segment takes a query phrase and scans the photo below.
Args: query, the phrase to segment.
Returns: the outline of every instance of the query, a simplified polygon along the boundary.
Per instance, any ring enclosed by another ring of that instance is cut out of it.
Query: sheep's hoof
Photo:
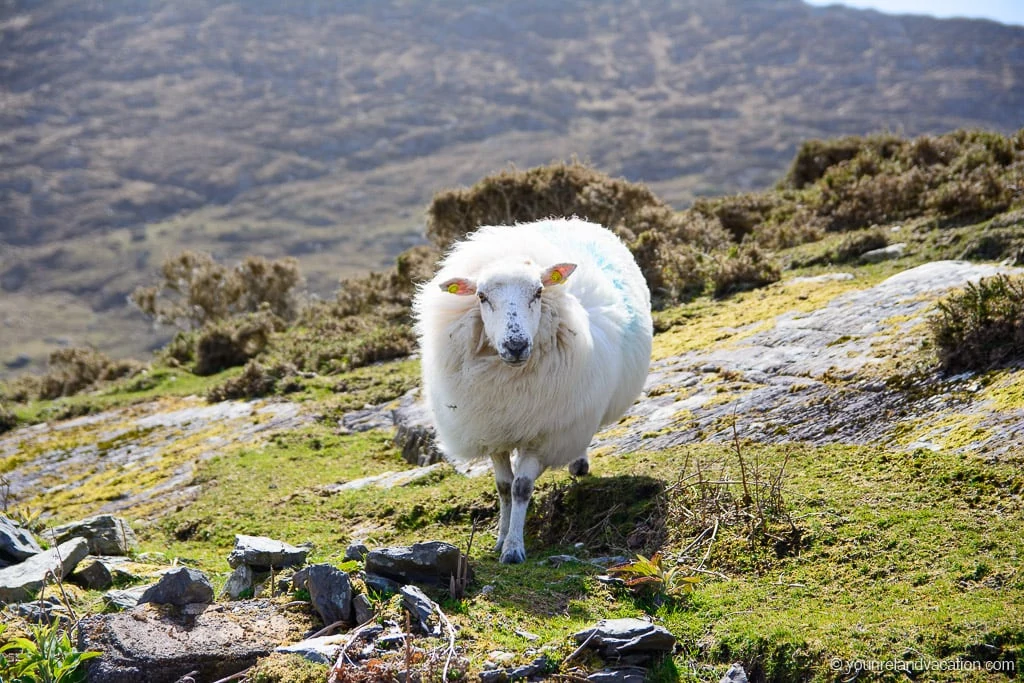
[[[504,543],[504,538],[502,537],[498,539],[496,544],[493,548],[493,553],[501,553]]]
[[[507,549],[502,554],[499,561],[504,564],[516,564],[523,563],[526,558],[525,550],[521,549]]]
[[[587,475],[589,472],[589,462],[586,456],[579,458],[571,463],[568,468],[569,472],[572,476],[579,477]]]

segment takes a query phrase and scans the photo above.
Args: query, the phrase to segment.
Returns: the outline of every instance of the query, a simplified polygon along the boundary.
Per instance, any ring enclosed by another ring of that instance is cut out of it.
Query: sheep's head
[[[530,358],[534,339],[541,321],[542,294],[545,288],[563,284],[576,268],[576,264],[560,263],[544,269],[531,261],[513,265],[502,263],[483,271],[476,281],[465,278],[452,278],[440,284],[441,290],[456,296],[476,296],[479,301],[480,314],[487,340],[504,362],[513,365],[523,364]]]

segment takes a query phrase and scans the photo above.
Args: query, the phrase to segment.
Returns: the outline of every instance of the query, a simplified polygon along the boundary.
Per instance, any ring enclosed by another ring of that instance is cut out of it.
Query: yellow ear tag
[[[457,294],[459,291],[459,285],[456,283],[451,283],[447,289],[448,292],[452,294]]]
[[[563,276],[558,270],[551,272],[550,279],[552,282],[557,283],[561,281]]]

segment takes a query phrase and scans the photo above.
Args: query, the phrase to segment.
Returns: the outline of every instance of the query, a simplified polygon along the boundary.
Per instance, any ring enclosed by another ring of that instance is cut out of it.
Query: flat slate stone
[[[677,639],[663,627],[636,618],[602,619],[594,626],[576,633],[573,638],[580,644],[587,642],[589,647],[599,651],[605,659],[615,659],[638,655],[653,655],[672,652]]]
[[[338,654],[348,641],[350,637],[346,634],[310,638],[288,645],[276,647],[276,652],[286,654],[297,654],[312,662],[333,665],[337,659]]]
[[[268,571],[271,567],[278,568],[293,566],[300,566],[304,564],[310,549],[306,547],[298,547],[266,537],[242,535],[235,536],[235,546],[228,558],[228,563],[233,569],[245,563],[257,571]]]
[[[586,680],[595,683],[643,683],[646,679],[646,669],[639,667],[624,667],[620,668],[609,668],[598,671],[589,675]]]
[[[23,528],[5,516],[0,515],[0,567],[18,563],[32,556],[42,552],[42,549],[31,532]]]
[[[139,603],[170,604],[180,606],[198,603],[212,603],[214,599],[214,593],[212,585],[207,577],[200,571],[185,567],[179,567],[163,574],[157,583],[147,589],[139,599]]]
[[[44,586],[50,573],[62,579],[68,576],[79,562],[90,552],[86,539],[76,538],[63,543],[56,547],[32,556],[21,563],[0,569],[0,601],[5,603],[20,602],[31,600],[34,594]]]
[[[400,589],[404,608],[411,614],[423,633],[432,636],[440,636],[441,632],[436,615],[437,605],[417,587],[412,585],[407,585]]]
[[[94,555],[109,555],[122,556],[127,555],[138,546],[137,540],[129,524],[124,519],[110,515],[100,515],[56,527],[52,531],[55,542],[60,543],[74,537],[83,537],[89,542],[89,552]]]
[[[106,592],[103,596],[104,602],[109,606],[119,610],[125,610],[133,608],[137,606],[141,597],[152,586],[148,585],[144,585],[125,589],[113,589]]]
[[[113,583],[113,577],[111,572],[107,566],[101,561],[97,559],[88,560],[87,558],[68,578],[69,581],[84,588],[92,590],[104,590],[110,587]]]
[[[89,616],[81,620],[77,649],[101,651],[104,655],[87,663],[86,680],[90,683],[173,683],[192,671],[195,681],[214,681],[237,673],[254,664],[258,658],[266,656],[289,637],[289,621],[283,609],[270,600],[251,600],[210,606],[196,614],[176,614],[152,605],[142,605],[128,612]]]
[[[401,584],[422,583],[447,587],[450,581],[450,577],[457,574],[460,554],[460,550],[451,544],[435,541],[413,544],[409,547],[397,547],[372,550],[366,555],[365,570],[367,574],[374,574],[397,581]]]

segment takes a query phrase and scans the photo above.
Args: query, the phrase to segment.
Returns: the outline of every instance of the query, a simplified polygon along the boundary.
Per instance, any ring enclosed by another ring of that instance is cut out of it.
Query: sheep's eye
[[[533,298],[534,301],[539,300],[542,294],[543,288],[544,287],[539,287],[536,291]]]
[[[489,301],[485,294],[481,293],[478,293],[478,298],[481,303],[489,303]]]

